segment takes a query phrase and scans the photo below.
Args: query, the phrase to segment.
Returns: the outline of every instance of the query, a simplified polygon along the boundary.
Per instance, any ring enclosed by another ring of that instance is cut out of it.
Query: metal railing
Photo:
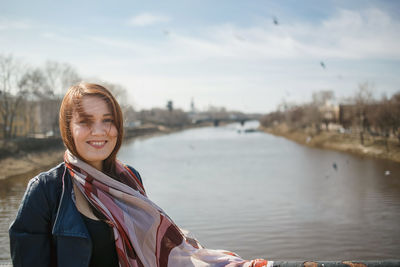
[[[368,261],[359,260],[355,261],[300,261],[274,261],[273,264],[274,267],[400,267],[400,260],[390,260],[372,261]]]
[[[372,261],[368,261],[359,260],[355,261],[273,261],[273,267],[400,267],[400,260],[390,260]],[[12,263],[7,261],[0,261],[0,267],[12,267]]]

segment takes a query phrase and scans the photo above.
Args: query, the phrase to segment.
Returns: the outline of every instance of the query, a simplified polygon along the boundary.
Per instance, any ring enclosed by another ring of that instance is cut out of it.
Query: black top
[[[105,222],[100,220],[94,220],[85,216],[81,214],[83,218],[91,238],[92,242],[92,253],[90,262],[89,266],[92,267],[114,267],[112,266],[118,267],[119,265],[118,259],[116,251],[115,242],[112,228]]]

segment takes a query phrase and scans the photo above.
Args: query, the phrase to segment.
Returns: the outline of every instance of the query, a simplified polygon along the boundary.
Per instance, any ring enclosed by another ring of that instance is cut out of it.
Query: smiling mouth
[[[103,148],[107,142],[108,141],[87,141],[88,144],[95,148],[100,149],[98,148]]]

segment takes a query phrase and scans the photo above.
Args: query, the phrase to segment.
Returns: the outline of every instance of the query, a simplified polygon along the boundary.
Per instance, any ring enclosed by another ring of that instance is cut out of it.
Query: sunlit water
[[[206,247],[231,250],[246,258],[262,257],[275,260],[300,260],[387,259],[400,258],[400,164],[379,160],[365,159],[338,152],[307,148],[290,141],[260,132],[250,133],[238,133],[239,125],[234,124],[222,127],[193,129],[158,137],[139,139],[124,145],[118,156],[122,161],[135,167],[141,174],[149,197],[166,211],[181,228],[188,230]],[[9,259],[7,228],[14,216],[29,177],[21,177],[12,181],[0,181],[0,240],[1,244],[0,259]]]

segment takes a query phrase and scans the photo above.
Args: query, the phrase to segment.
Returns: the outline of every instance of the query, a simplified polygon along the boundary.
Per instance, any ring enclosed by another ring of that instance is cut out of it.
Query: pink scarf
[[[157,267],[204,266],[267,267],[272,266],[273,262],[259,259],[250,261],[243,260],[236,254],[223,250],[213,250],[204,248],[194,239],[186,237],[182,232],[161,208],[147,198],[143,186],[135,175],[128,167],[117,161],[116,169],[120,182],[99,171],[66,151],[65,156],[65,162],[73,181],[91,204],[104,214],[110,224],[113,228],[118,258],[121,267],[140,266]]]

